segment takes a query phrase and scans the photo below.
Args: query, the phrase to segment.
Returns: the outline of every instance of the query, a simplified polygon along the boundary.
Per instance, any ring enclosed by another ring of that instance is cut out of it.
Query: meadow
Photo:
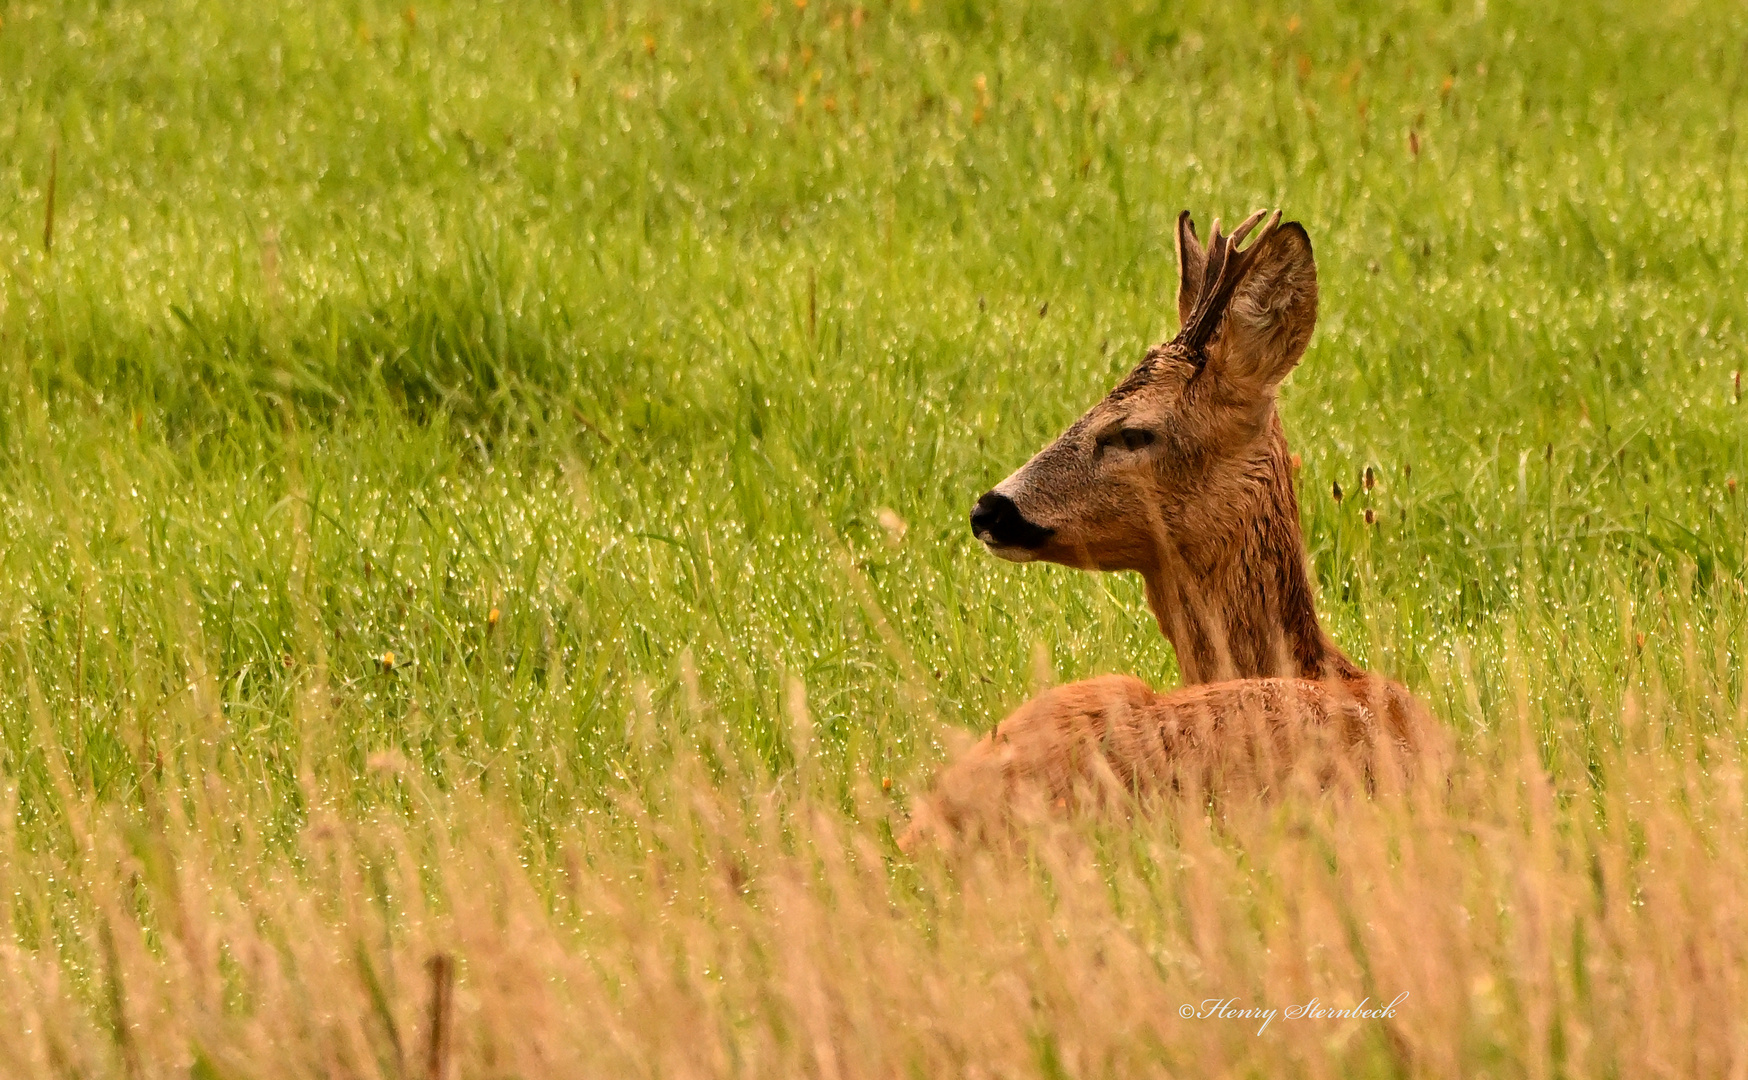
[[[220,4],[0,0],[0,1017],[0,1074],[19,1077],[1740,1076],[1748,1072],[1747,603],[1748,347],[1748,64],[1742,7],[1726,2],[1225,5],[1031,0]],[[1132,578],[991,560],[965,526],[971,502],[1090,405],[1175,326],[1174,217],[1232,221],[1266,205],[1306,224],[1323,290],[1317,334],[1281,396],[1321,615],[1344,649],[1417,690],[1451,734],[1452,772],[1365,800],[1298,791],[1261,805],[1160,804],[1132,817],[1036,820],[1013,847],[900,856],[891,838],[945,757],[1046,685],[1116,670],[1170,687],[1177,670]],[[1404,995],[1387,1018],[1290,1016],[1293,1006],[1375,1007]]]

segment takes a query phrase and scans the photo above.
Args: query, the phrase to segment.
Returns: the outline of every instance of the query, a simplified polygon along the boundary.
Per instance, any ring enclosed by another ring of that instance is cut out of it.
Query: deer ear
[[[1316,320],[1318,293],[1315,264],[1309,237],[1299,222],[1288,222],[1273,230],[1260,241],[1251,266],[1231,298],[1217,337],[1210,347],[1210,361],[1223,378],[1254,394],[1266,393],[1286,377],[1304,353]]]
[[[1180,213],[1177,224],[1177,252],[1180,271],[1180,284],[1177,300],[1181,326],[1187,323],[1202,285],[1206,262],[1206,252],[1199,240],[1189,211],[1185,210]]]

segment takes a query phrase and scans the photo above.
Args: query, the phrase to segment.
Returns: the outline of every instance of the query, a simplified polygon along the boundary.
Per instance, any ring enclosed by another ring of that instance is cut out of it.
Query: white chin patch
[[[1021,547],[995,544],[985,541],[985,547],[993,555],[1004,560],[1017,563],[1028,563],[1035,560],[1036,555],[1031,551]]]

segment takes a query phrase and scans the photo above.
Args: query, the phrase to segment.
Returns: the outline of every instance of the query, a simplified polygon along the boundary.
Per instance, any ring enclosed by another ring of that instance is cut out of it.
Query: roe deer
[[[1135,792],[1229,787],[1236,781],[1267,789],[1315,756],[1324,785],[1341,774],[1368,784],[1382,768],[1424,752],[1431,733],[1425,709],[1400,684],[1362,671],[1325,635],[1313,607],[1288,448],[1274,405],[1276,388],[1303,355],[1315,322],[1318,294],[1312,247],[1303,226],[1274,214],[1247,249],[1239,246],[1265,216],[1258,210],[1226,237],[1217,221],[1204,249],[1186,210],[1177,223],[1180,333],[1152,349],[1114,390],[1026,464],[976,501],[970,520],[974,534],[994,555],[1015,562],[1045,560],[1091,570],[1138,571],[1160,630],[1174,646],[1186,687],[1161,695],[1133,676],[1105,676],[1052,689],[1017,709],[940,776],[899,843],[907,850],[932,831],[958,832],[1003,812],[1025,794],[1059,806],[1102,778]]]

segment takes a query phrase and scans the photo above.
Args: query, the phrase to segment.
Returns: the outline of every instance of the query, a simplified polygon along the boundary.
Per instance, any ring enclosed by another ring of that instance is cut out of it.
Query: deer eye
[[[1156,437],[1153,431],[1141,428],[1124,428],[1117,435],[1117,439],[1128,451],[1136,451],[1153,444]]]

